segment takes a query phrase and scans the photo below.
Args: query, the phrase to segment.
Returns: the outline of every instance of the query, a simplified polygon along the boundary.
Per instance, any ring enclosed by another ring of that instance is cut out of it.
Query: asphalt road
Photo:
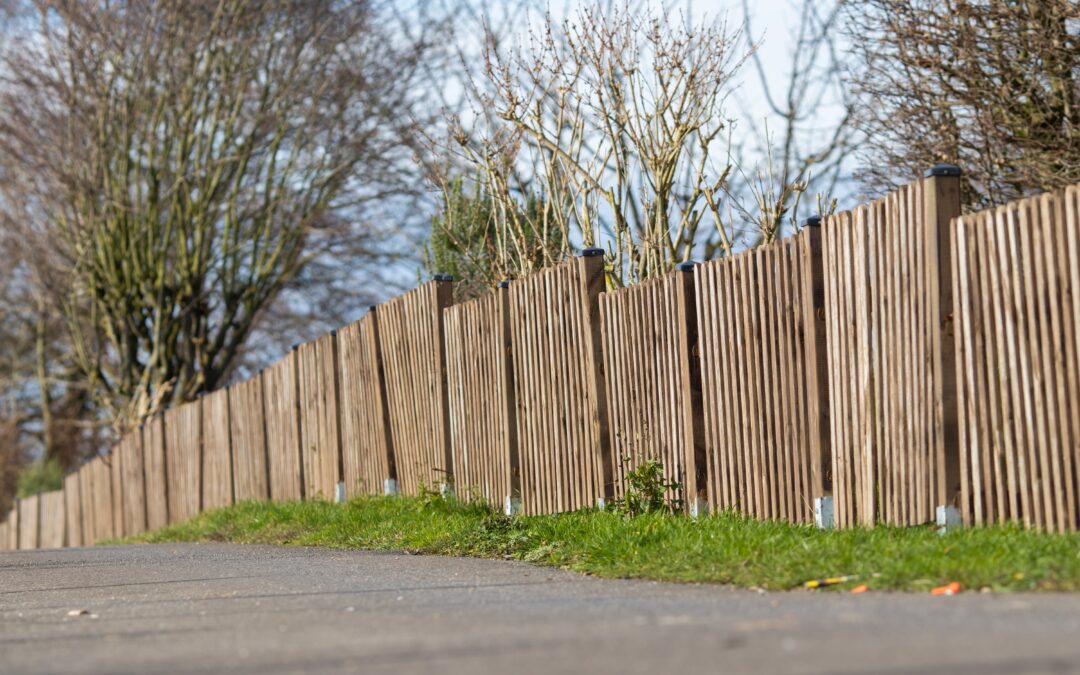
[[[447,673],[699,673],[772,672],[809,673],[1080,673],[1080,595],[996,595],[969,593],[952,597],[894,594],[761,593],[717,587],[598,580],[512,561],[490,561],[354,551],[222,545],[164,545],[0,553],[0,672],[7,673]]]

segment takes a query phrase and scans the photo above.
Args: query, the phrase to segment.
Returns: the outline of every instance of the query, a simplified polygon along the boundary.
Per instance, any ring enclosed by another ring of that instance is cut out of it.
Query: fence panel
[[[67,473],[64,479],[64,486],[63,490],[65,505],[66,534],[67,546],[72,547],[80,547],[84,545],[82,508],[80,490],[79,471]]]
[[[23,550],[35,549],[39,547],[39,521],[40,507],[38,495],[17,499],[19,529],[18,534],[18,549]]]
[[[839,525],[886,523],[909,526],[933,520],[935,506],[953,502],[960,483],[956,435],[954,351],[948,326],[952,311],[951,274],[947,265],[951,255],[947,236],[949,219],[959,213],[959,177],[949,174],[922,179],[866,206],[828,218],[824,229],[830,378],[835,510]]]
[[[702,264],[696,268],[698,324],[700,343],[710,502],[720,509],[736,508],[754,517],[799,522],[813,521],[813,498],[822,494],[827,477],[828,438],[825,432],[823,336],[815,306],[820,306],[820,230],[809,226],[794,236],[732,257]]]
[[[1080,456],[1080,283],[1080,188],[1073,186],[1064,191],[1012,203],[1002,207],[959,218],[953,222],[958,382],[963,493],[961,503],[965,522],[980,524],[1013,521],[1057,531],[1076,531],[1078,518],[1077,482]]]
[[[696,337],[692,303],[687,312],[686,301],[693,301],[692,276],[685,272],[674,272],[633,286],[601,294],[599,298],[602,322],[604,372],[609,399],[609,428],[611,436],[611,462],[614,473],[614,494],[618,499],[624,496],[627,472],[647,460],[657,460],[663,465],[666,480],[679,482],[682,487],[668,491],[667,499],[684,502],[689,492],[697,495],[697,476],[689,476],[695,469],[695,403],[700,404],[700,391],[695,401],[690,371],[682,353]]]
[[[262,372],[263,391],[266,420],[267,453],[270,470],[270,494],[273,501],[290,501],[302,499],[302,490],[300,450],[300,430],[296,354],[295,349],[278,362]]]
[[[60,548],[66,546],[65,525],[65,506],[64,493],[61,489],[40,494],[40,530],[38,547],[44,549]]]
[[[114,450],[114,462],[119,464],[121,479],[119,485],[122,507],[122,517],[120,523],[120,534],[131,535],[143,532],[147,529],[147,512],[144,459],[143,454],[143,433],[137,429],[124,436]]]
[[[444,351],[443,309],[452,303],[452,289],[450,281],[437,280],[426,284],[378,306],[377,330],[382,353],[389,415],[399,489],[405,494],[417,494],[422,485],[432,485],[453,480]]]
[[[197,401],[167,410],[164,415],[166,459],[168,486],[168,514],[170,523],[182,522],[199,514],[201,510],[202,470],[202,425],[201,404]]]
[[[508,290],[502,288],[478,299],[448,308],[444,314],[446,325],[446,352],[451,438],[455,479],[462,495],[481,497],[490,504],[501,506],[506,498],[520,499],[519,469],[517,459],[515,410],[510,369],[510,340],[508,318]]]
[[[10,550],[10,540],[12,528],[12,524],[6,519],[0,523],[0,551],[5,550]]]
[[[233,503],[232,451],[230,443],[230,388],[225,388],[207,394],[200,399],[202,408],[202,436],[203,440],[202,479],[202,510],[206,510],[228,506]]]
[[[112,491],[112,476],[111,467],[104,457],[98,455],[89,463],[91,506],[93,514],[92,524],[93,528],[93,544],[116,536],[114,525],[115,510]]]
[[[331,333],[316,340],[299,346],[297,353],[300,405],[301,454],[303,464],[304,486],[304,495],[306,499],[334,500],[341,473],[341,462],[338,401],[337,364],[337,333]]]
[[[229,388],[230,431],[233,465],[233,475],[236,501],[269,499],[270,493],[262,375],[256,375],[250,379],[234,384]]]
[[[393,461],[392,441],[377,322],[379,317],[374,310],[338,332],[341,433],[343,473],[347,495],[362,494],[380,494],[383,490],[383,481],[389,478],[396,479]]]
[[[141,428],[142,432],[145,484],[144,490],[146,505],[147,530],[155,530],[161,528],[169,523],[169,488],[166,461],[166,440],[164,415],[157,415],[146,422]]]
[[[613,480],[608,441],[606,399],[602,371],[598,298],[604,287],[603,257],[598,250],[511,284],[509,307],[514,361],[513,365],[521,473],[522,506],[525,513],[548,513],[574,510],[595,505],[598,498],[612,496]]]

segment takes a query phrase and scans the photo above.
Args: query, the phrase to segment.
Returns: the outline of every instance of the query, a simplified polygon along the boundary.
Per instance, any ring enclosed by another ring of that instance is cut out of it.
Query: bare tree
[[[226,381],[259,320],[306,271],[332,259],[347,241],[352,262],[377,249],[391,230],[373,223],[371,207],[399,194],[410,165],[397,150],[413,134],[417,92],[410,89],[426,44],[390,44],[379,39],[381,15],[370,1],[336,3],[144,0],[130,3],[41,0],[30,7],[39,21],[7,43],[0,94],[6,114],[0,122],[0,164],[4,165],[0,199],[7,230],[33,265],[52,304],[66,319],[73,357],[104,415],[121,428],[170,403],[187,400]]]
[[[732,180],[731,192],[741,193],[734,203],[755,209],[754,213],[742,213],[746,219],[765,221],[757,230],[779,233],[785,225],[796,227],[801,218],[797,208],[804,193],[816,197],[817,203],[808,205],[805,215],[828,212],[836,208],[836,196],[847,181],[857,133],[852,123],[854,104],[845,74],[846,55],[836,41],[846,4],[844,0],[789,0],[786,14],[795,20],[789,35],[755,33],[758,22],[749,1],[742,2],[746,41],[750,47],[770,41],[785,44],[789,50],[786,71],[777,73],[768,72],[759,49],[751,50],[752,71],[760,97],[741,96],[742,106],[740,141],[735,149],[739,170]],[[751,100],[764,106],[765,114],[747,104]]]
[[[491,200],[493,248],[523,274],[558,260],[573,246],[608,246],[612,284],[638,281],[668,270],[707,241],[731,251],[729,224],[721,202],[730,168],[726,160],[728,121],[723,110],[732,75],[746,56],[737,49],[738,32],[715,20],[697,27],[681,25],[666,12],[595,5],[586,6],[560,24],[548,16],[516,45],[505,47],[489,41],[484,70],[478,74],[477,126],[454,128],[455,150],[480,177],[482,195]],[[538,255],[532,246],[538,241],[557,244]],[[454,179],[437,175],[436,184],[444,190]]]
[[[873,188],[886,189],[937,162],[958,162],[966,172],[965,200],[969,208],[979,208],[1080,181],[1080,5],[1074,0],[1018,0],[979,2],[972,0],[871,0],[852,4],[847,13],[847,29],[857,62],[856,79],[861,100],[857,122],[866,135],[862,160],[864,177]]]

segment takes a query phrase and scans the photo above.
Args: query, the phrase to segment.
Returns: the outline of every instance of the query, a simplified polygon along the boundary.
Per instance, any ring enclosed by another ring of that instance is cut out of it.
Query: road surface
[[[968,593],[953,597],[895,594],[760,593],[723,587],[598,580],[521,563],[355,551],[208,544],[140,546],[0,553],[0,672],[7,673],[441,673],[752,673],[1080,673],[1080,595],[996,595]]]

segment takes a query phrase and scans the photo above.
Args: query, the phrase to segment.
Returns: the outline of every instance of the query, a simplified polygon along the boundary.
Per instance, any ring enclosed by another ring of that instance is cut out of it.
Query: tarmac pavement
[[[443,673],[879,673],[1080,673],[1080,594],[962,594],[950,597],[872,592],[860,595],[818,592],[761,593],[716,586],[599,580],[519,562],[419,556],[397,553],[215,544],[182,544],[0,553],[0,673]]]

